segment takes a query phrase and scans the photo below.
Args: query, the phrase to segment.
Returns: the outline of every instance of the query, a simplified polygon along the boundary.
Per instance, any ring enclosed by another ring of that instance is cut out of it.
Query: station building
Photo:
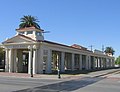
[[[8,39],[2,43],[2,45],[5,49],[5,72],[9,72],[26,73],[30,74],[32,70],[33,74],[36,74],[43,73],[43,71],[46,73],[51,73],[54,71],[59,69],[61,72],[65,72],[67,70],[72,70],[70,71],[79,70],[85,70],[102,69],[113,68],[115,63],[114,61],[114,57],[112,56],[107,55],[100,51],[95,50],[94,52],[89,50],[86,48],[82,46],[75,44],[74,44],[70,46],[54,42],[48,41],[49,40],[44,40],[44,38],[43,34],[44,30],[40,29],[36,29],[35,27],[28,27],[26,28],[20,29],[16,29],[17,34],[13,37]]]

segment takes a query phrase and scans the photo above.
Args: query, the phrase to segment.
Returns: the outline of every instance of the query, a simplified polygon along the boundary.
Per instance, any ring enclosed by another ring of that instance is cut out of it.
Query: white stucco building
[[[6,54],[5,61],[5,71],[8,72],[16,72],[20,73],[22,72],[30,74],[31,70],[31,66],[32,68],[33,74],[43,73],[43,70],[45,70],[45,73],[52,73],[52,71],[56,70],[59,68],[61,72],[64,72],[66,70],[72,70],[70,71],[79,70],[87,69],[85,70],[98,69],[103,69],[110,68],[114,67],[114,57],[103,54],[96,51],[94,52],[87,50],[87,48],[80,46],[75,44],[71,46],[64,45],[59,43],[52,42],[45,40],[44,39],[43,34],[43,30],[37,29],[33,27],[29,27],[27,28],[21,29],[17,29],[17,34],[13,37],[3,42],[2,44],[5,49]]]

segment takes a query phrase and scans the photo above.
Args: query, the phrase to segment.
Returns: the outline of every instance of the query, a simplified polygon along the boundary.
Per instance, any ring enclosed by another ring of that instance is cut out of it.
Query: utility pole
[[[104,54],[104,45],[102,45],[102,51]]]
[[[91,51],[93,50],[93,45],[88,46],[90,47]]]

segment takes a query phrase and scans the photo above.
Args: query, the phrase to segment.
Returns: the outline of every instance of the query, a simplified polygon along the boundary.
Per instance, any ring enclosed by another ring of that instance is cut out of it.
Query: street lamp
[[[58,68],[58,78],[60,79],[61,78],[60,74],[60,70]]]
[[[58,78],[60,79],[61,78],[60,74],[59,63],[57,60],[57,66]]]
[[[37,48],[36,47],[35,45],[31,46],[29,44],[28,49],[30,50],[31,54],[30,55],[32,56],[28,56],[32,58],[30,58],[30,62],[29,62],[31,66],[30,67],[31,72],[30,70],[31,77],[33,77],[33,50]]]

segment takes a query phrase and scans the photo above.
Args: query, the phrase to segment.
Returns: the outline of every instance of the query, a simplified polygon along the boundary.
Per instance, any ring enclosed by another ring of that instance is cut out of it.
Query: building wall
[[[43,73],[44,71],[42,70],[45,70],[45,73],[51,73],[53,68],[56,70],[59,69],[63,72],[66,70],[73,70],[71,71],[78,70],[89,70],[97,68],[95,69],[109,68],[114,67],[114,57],[106,56],[107,55],[98,54],[87,51],[75,49],[69,47],[53,44],[43,42],[41,43],[33,43],[30,45],[29,43],[27,46],[27,44],[17,48],[17,44],[16,46],[6,46],[6,72],[21,72],[22,65],[21,62],[22,54],[20,49],[24,49],[29,50],[29,59],[28,72],[30,75],[31,71],[31,63],[29,62],[33,61],[32,68],[33,66],[33,74],[39,73]],[[16,57],[18,57],[18,62],[19,66],[16,66]],[[28,49],[28,47],[29,45],[32,46],[32,51]],[[53,59],[53,54],[57,54],[58,55],[54,57],[56,60]],[[19,53],[18,54],[18,56],[15,56],[15,53]],[[57,62],[59,64],[54,64]],[[32,57],[32,61],[31,59],[30,57]],[[18,67],[17,69],[15,68]],[[35,45],[35,49],[34,47]],[[17,52],[15,51],[17,50]]]

